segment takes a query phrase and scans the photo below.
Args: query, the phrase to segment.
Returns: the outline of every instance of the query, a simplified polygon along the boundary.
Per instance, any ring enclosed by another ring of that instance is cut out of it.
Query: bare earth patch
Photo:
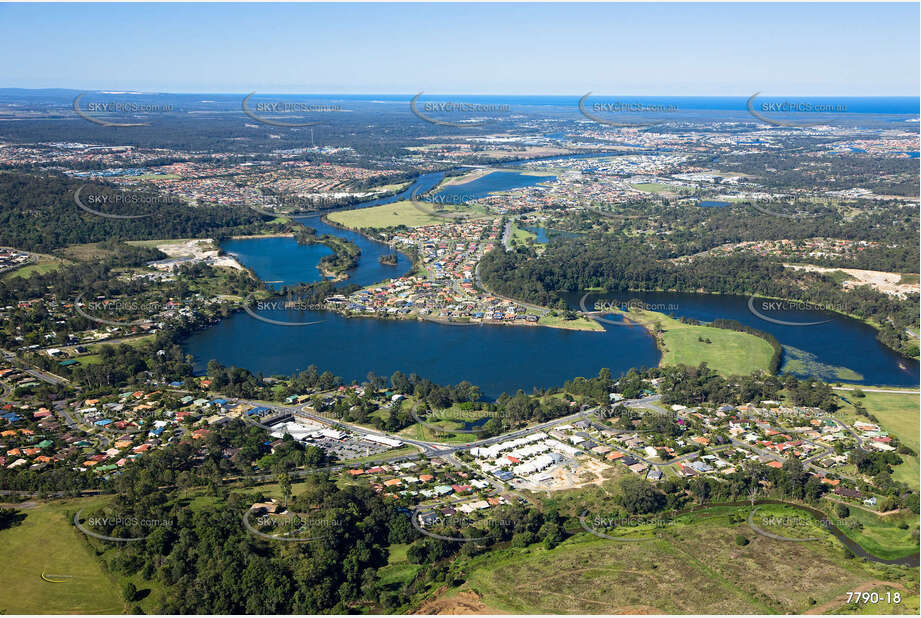
[[[792,269],[823,273],[839,271],[846,273],[853,279],[843,281],[842,286],[846,289],[864,285],[868,285],[874,289],[886,294],[903,298],[908,294],[918,294],[921,290],[921,284],[915,283],[899,283],[902,277],[900,273],[844,268],[832,268],[809,265],[797,265],[784,263],[784,267]]]
[[[173,259],[188,259],[192,261],[202,261],[212,266],[233,268],[234,269],[243,270],[242,265],[233,257],[229,255],[219,255],[220,251],[212,239],[191,239],[181,243],[169,243],[158,245],[156,248]]]
[[[436,597],[423,603],[414,614],[423,615],[479,615],[502,614],[506,612],[487,607],[476,593],[470,590],[465,590],[456,595],[445,598]]]

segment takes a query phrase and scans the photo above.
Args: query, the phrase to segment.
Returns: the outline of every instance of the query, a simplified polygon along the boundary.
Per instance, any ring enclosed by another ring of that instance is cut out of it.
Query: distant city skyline
[[[919,96],[919,7],[918,3],[721,4],[347,4],[312,5],[270,4],[57,4],[0,4],[0,52],[6,60],[0,88],[51,88],[186,93],[398,94],[569,95],[588,93],[629,96],[749,96],[757,90],[769,96]]]

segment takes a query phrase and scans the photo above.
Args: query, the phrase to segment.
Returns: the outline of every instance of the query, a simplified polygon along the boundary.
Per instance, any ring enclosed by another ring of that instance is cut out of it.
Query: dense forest
[[[30,175],[12,172],[0,173],[0,244],[24,250],[46,253],[73,244],[92,243],[111,239],[132,240],[211,237],[217,239],[236,234],[254,234],[266,229],[264,218],[245,206],[191,206],[171,200],[163,200],[151,194],[125,192],[104,184],[88,183],[53,174]],[[106,214],[141,217],[133,219],[112,218],[95,215],[79,207],[74,196],[81,187],[80,200],[86,207]],[[100,205],[89,198],[108,199],[105,205]]]

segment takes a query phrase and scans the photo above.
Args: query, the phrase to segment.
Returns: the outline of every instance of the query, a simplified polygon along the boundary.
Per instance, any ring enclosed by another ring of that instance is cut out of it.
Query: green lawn
[[[896,436],[906,445],[917,453],[921,450],[919,443],[919,433],[921,426],[919,411],[919,396],[912,394],[902,394],[865,392],[865,398],[854,398],[853,391],[839,393],[849,401],[862,403],[870,414],[874,415],[885,430]],[[893,467],[893,479],[904,482],[917,491],[921,485],[921,467],[918,456],[900,455],[904,463]]]
[[[536,238],[536,234],[520,228],[517,224],[513,224],[511,228],[511,243],[526,246],[532,243]]]
[[[671,192],[677,190],[677,187],[673,187],[662,183],[641,183],[632,185],[633,188],[640,191],[655,193]]]
[[[183,244],[191,240],[204,240],[202,239],[191,239],[184,238],[180,239],[165,239],[143,240],[124,241],[128,244],[151,248],[161,245]]]
[[[362,208],[332,213],[328,215],[329,219],[338,224],[352,229],[373,228],[384,228],[400,226],[415,227],[445,223],[445,218],[434,215],[430,205],[420,202],[414,203],[410,201],[399,201],[393,203],[367,208]],[[456,208],[446,205],[438,205],[438,212],[453,213],[471,212],[469,208]]]
[[[120,584],[108,574],[94,555],[82,534],[74,528],[65,511],[69,509],[88,508],[106,499],[91,498],[54,501],[23,510],[27,517],[21,524],[0,532],[0,554],[4,568],[0,570],[0,611],[11,614],[116,614],[124,611]],[[43,580],[42,573],[61,582],[54,583]]]
[[[910,513],[880,517],[874,513],[855,507],[851,507],[849,519],[858,522],[863,526],[859,529],[839,525],[847,535],[875,556],[886,559],[898,558],[918,552],[918,542],[912,538],[912,528],[918,527],[918,516]],[[899,523],[909,523],[909,528],[905,530],[898,528]]]
[[[903,394],[866,392],[864,398],[853,398],[853,392],[841,392],[848,400],[861,402],[871,414],[877,418],[884,429],[894,434],[904,443],[917,452],[921,449],[919,441],[919,431],[921,431],[921,416],[919,416],[919,395]]]
[[[711,327],[686,324],[659,313],[647,311],[634,310],[629,312],[627,316],[643,323],[653,325],[658,322],[664,332],[661,343],[664,348],[660,365],[683,365],[696,366],[705,361],[709,367],[725,375],[749,375],[752,371],[761,370],[767,371],[773,353],[770,344],[765,340],[750,334]],[[709,344],[699,339],[710,340]]]
[[[410,544],[398,544],[389,546],[388,564],[378,570],[378,575],[380,579],[380,584],[384,587],[397,590],[403,585],[410,583],[422,566],[409,563],[406,556]]]
[[[36,254],[36,261],[32,263],[8,272],[3,275],[3,279],[10,279],[19,277],[24,278],[28,278],[35,274],[45,274],[58,269],[66,263],[65,260],[50,255],[40,254]]]
[[[118,346],[124,344],[133,347],[141,346],[154,341],[156,335],[148,334],[144,335],[132,336],[119,339],[117,343],[108,343],[104,341],[99,343],[86,345],[88,346],[86,347],[94,353],[98,353],[101,347],[108,344],[109,345]]]
[[[452,421],[448,420],[425,420],[432,427],[416,423],[408,426],[399,431],[396,435],[411,439],[449,443],[457,443],[461,444],[477,440],[482,436],[477,434],[461,433],[446,433],[454,429],[463,429],[464,425],[463,422]],[[444,428],[445,434],[438,431],[433,427],[440,427]]]
[[[177,180],[181,178],[181,176],[174,174],[154,174],[145,174],[135,177],[139,180]]]
[[[544,326],[574,330],[604,331],[604,327],[596,321],[591,319],[579,317],[572,320],[568,320],[561,316],[555,316],[548,313],[539,317],[538,324]]]
[[[917,492],[921,487],[921,481],[918,480],[921,475],[921,465],[919,465],[919,457],[915,456],[900,455],[903,462],[893,468],[893,479],[897,481],[905,483]]]

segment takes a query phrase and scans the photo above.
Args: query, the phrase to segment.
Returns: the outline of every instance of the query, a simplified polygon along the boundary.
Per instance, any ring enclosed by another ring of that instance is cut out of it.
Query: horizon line
[[[415,96],[420,91],[392,92],[367,91],[332,92],[324,91],[275,91],[267,90],[245,91],[223,90],[218,91],[120,88],[105,88],[37,87],[0,86],[0,90],[43,91],[58,91],[134,95],[170,94],[185,95],[224,95],[245,96],[251,92],[255,92],[257,96],[277,95],[292,96]],[[422,90],[426,96],[498,96],[521,97],[581,97],[586,93],[546,93],[482,92],[430,92]],[[893,98],[918,98],[921,104],[921,94],[812,94],[757,92],[763,98],[790,97]],[[747,98],[755,94],[672,94],[650,93],[610,93],[591,91],[592,97],[609,97],[613,96],[626,97],[732,97]]]

